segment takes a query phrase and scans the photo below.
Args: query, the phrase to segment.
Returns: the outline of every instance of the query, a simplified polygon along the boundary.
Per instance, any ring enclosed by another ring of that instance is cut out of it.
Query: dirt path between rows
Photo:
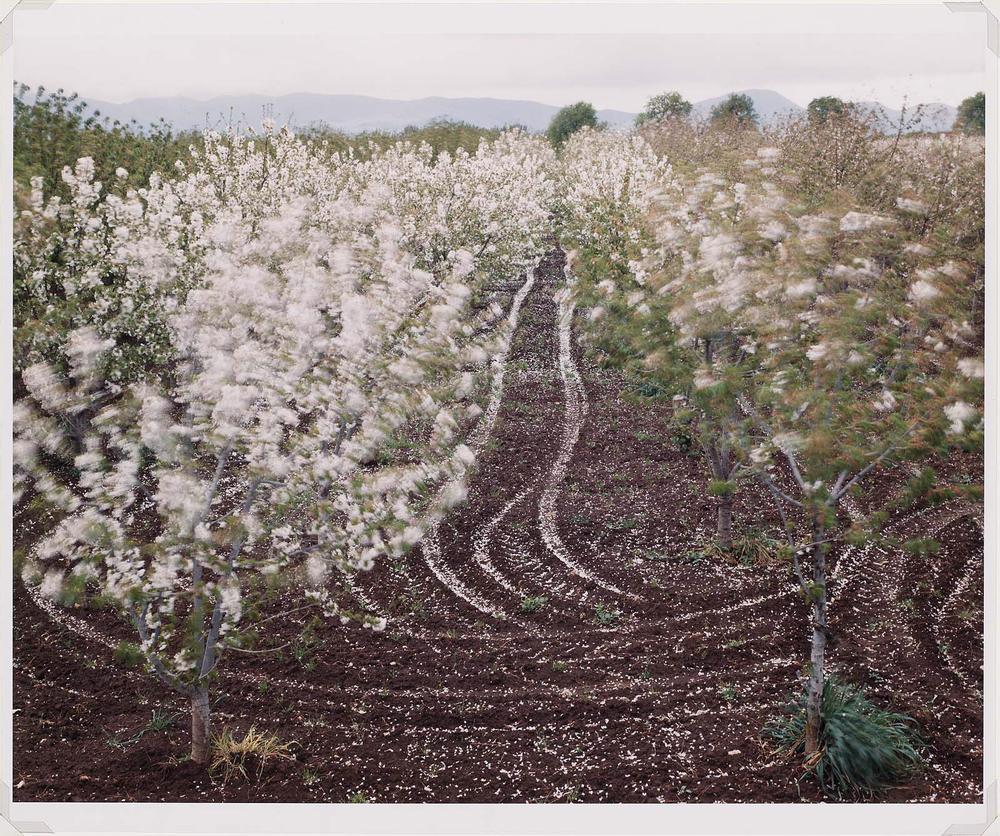
[[[692,561],[688,553],[711,534],[715,508],[704,496],[702,463],[676,449],[661,406],[625,399],[619,377],[589,365],[576,344],[561,251],[553,250],[530,276],[499,294],[517,323],[508,357],[493,371],[497,401],[466,504],[453,510],[421,548],[353,579],[343,590],[344,603],[386,616],[385,633],[319,623],[310,642],[296,641],[309,614],[279,620],[272,640],[295,648],[263,666],[228,656],[215,707],[216,723],[244,730],[253,722],[295,743],[295,760],[278,764],[254,784],[218,784],[177,758],[187,747],[182,705],[145,676],[116,669],[109,649],[129,632],[105,611],[40,609],[19,584],[16,601],[15,783],[17,800],[193,800],[440,802],[580,801],[588,802],[820,800],[814,789],[760,737],[760,728],[786,702],[806,655],[805,611],[784,570]],[[835,668],[928,726],[932,766],[886,800],[974,801],[980,784],[981,642],[974,617],[982,598],[982,540],[968,510],[954,505],[899,524],[934,533],[949,543],[929,565],[891,553],[844,555],[844,582],[832,614],[844,637],[831,653]],[[774,521],[764,497],[748,489],[738,496],[737,525],[763,527]],[[179,712],[176,725],[132,739],[156,709]]]

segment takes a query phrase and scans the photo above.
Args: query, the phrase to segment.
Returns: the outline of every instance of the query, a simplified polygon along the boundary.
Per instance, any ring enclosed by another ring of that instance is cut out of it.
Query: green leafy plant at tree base
[[[752,530],[734,538],[731,548],[727,550],[714,542],[708,543],[699,553],[702,559],[708,559],[735,562],[746,567],[771,565],[780,562],[782,543],[766,533]],[[685,562],[698,563],[692,557]],[[718,483],[724,485],[733,483]]]
[[[815,776],[825,791],[840,799],[846,796],[868,796],[899,783],[918,770],[923,762],[920,752],[921,742],[909,716],[883,710],[870,701],[862,688],[839,682],[830,677],[825,683],[821,708],[822,726],[819,751],[805,759],[806,772]],[[786,710],[785,715],[769,724],[765,731],[786,752],[804,755],[806,716],[804,691]]]

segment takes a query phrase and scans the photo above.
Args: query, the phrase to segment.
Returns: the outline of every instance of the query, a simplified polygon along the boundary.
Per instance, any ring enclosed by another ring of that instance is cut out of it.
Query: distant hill
[[[409,126],[422,126],[431,121],[444,119],[465,122],[485,128],[521,125],[534,132],[544,131],[559,107],[534,101],[491,98],[457,98],[431,97],[413,100],[394,100],[367,96],[312,94],[303,93],[280,96],[253,95],[223,96],[205,100],[177,97],[142,98],[119,104],[87,99],[89,105],[103,115],[126,122],[133,120],[145,125],[163,118],[177,129],[223,127],[233,122],[257,126],[266,115],[279,123],[301,128],[320,123],[349,134],[378,130],[397,131]],[[763,124],[770,125],[784,117],[804,113],[804,108],[775,90],[739,90],[751,97]],[[957,110],[950,105],[934,104],[926,106],[924,116],[914,129],[932,131],[950,130]],[[628,128],[634,123],[635,113],[608,109],[598,111],[599,118],[613,128]],[[884,111],[887,131],[899,121],[899,111],[882,107],[874,102],[863,102],[861,106]],[[707,117],[714,106],[727,96],[721,96],[694,103],[694,114]]]
[[[941,103],[930,103],[920,106],[919,118],[914,119],[916,112],[914,107],[907,108],[906,119],[908,130],[916,131],[939,132],[951,130],[957,115],[957,107]],[[879,117],[878,122],[882,130],[892,132],[897,130],[902,116],[902,111],[885,107],[876,102],[857,102],[858,107],[874,113]]]

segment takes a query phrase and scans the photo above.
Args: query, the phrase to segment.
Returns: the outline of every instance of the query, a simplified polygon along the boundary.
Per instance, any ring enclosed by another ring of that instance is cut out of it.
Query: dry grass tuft
[[[282,743],[277,736],[256,730],[252,725],[243,738],[239,739],[227,728],[213,739],[211,769],[213,773],[221,771],[223,784],[238,774],[244,779],[249,779],[250,772],[256,771],[255,780],[259,779],[268,764],[276,760],[294,760],[290,752],[291,743]]]

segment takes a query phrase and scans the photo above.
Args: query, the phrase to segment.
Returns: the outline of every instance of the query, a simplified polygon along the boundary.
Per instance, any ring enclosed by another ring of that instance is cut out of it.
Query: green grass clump
[[[813,774],[825,790],[839,799],[848,796],[870,796],[905,779],[921,767],[920,740],[909,716],[883,710],[870,701],[862,688],[828,679],[823,691],[821,744],[819,751],[808,758],[805,764],[808,773]],[[766,731],[785,751],[804,754],[806,715],[806,696],[804,691],[786,710],[786,715],[772,722]]]
[[[126,750],[137,744],[147,733],[161,733],[170,730],[180,714],[172,714],[154,709],[150,720],[147,724],[131,734],[120,734],[109,737],[106,742],[109,747],[121,750]]]
[[[755,530],[750,530],[741,535],[734,537],[731,550],[722,549],[718,544],[714,542],[707,545],[704,550],[705,556],[713,559],[738,563],[743,566],[749,567],[773,565],[776,561],[782,546],[781,542],[772,537],[767,533]]]

